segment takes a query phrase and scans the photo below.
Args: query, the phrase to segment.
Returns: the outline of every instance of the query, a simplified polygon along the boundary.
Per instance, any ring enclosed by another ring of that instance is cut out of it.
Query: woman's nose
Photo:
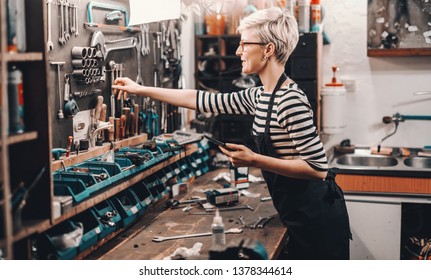
[[[242,52],[241,50],[241,46],[238,46],[235,53],[237,56],[241,56]]]

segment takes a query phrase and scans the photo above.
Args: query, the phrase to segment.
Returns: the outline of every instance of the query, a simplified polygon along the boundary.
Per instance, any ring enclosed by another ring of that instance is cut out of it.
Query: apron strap
[[[336,175],[338,172],[338,168],[330,168],[325,179],[328,183],[328,194],[329,196],[332,200],[336,199],[341,198],[341,196],[338,190],[339,188],[335,180]]]
[[[280,76],[278,81],[271,95],[269,103],[268,108],[266,119],[265,128],[265,134],[269,133],[270,123],[271,116],[272,112],[273,104],[275,97],[276,92],[280,89],[281,85],[288,79],[287,75],[283,72],[284,73]]]

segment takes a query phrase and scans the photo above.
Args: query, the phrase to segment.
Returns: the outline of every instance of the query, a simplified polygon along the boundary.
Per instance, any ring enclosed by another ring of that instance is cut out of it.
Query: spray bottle
[[[213,223],[211,224],[212,234],[212,244],[215,245],[224,245],[226,244],[225,233],[225,229],[223,221],[222,222],[222,217],[220,216],[218,208],[217,207],[215,215],[213,219]]]
[[[311,32],[320,32],[321,30],[321,7],[320,0],[312,0],[311,3]]]

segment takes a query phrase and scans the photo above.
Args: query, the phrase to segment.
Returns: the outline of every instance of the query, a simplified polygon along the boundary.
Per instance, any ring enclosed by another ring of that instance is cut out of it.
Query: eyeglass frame
[[[259,42],[253,42],[240,40],[238,47],[239,48],[241,48],[241,52],[244,52],[244,46],[248,44],[257,45],[259,45],[263,46],[269,43]]]

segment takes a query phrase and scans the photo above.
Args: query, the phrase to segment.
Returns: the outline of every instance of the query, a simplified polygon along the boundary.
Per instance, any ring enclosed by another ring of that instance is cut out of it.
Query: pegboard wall
[[[59,0],[48,0],[46,4],[45,21],[46,28],[45,39],[47,43],[45,51],[46,59],[48,90],[50,110],[52,143],[52,148],[66,148],[69,136],[77,135],[77,118],[86,119],[92,114],[101,96],[106,107],[106,122],[111,115],[120,116],[118,100],[114,114],[111,109],[111,88],[112,78],[121,75],[149,86],[158,86],[172,88],[178,87],[178,74],[180,70],[179,39],[181,33],[180,26],[180,20],[174,20],[151,23],[147,25],[128,27],[128,21],[130,17],[129,0],[111,1]],[[151,102],[159,117],[163,114],[162,110],[166,105],[150,101],[142,97],[129,96],[132,103],[139,105],[139,110],[145,111]],[[167,126],[161,127],[160,120],[157,124],[160,133],[173,131],[178,128],[179,122],[176,117]],[[155,131],[146,131],[144,124],[140,128],[139,133],[148,133],[150,137]],[[168,114],[177,110],[171,106],[167,106]],[[87,127],[85,127],[82,135],[78,133],[82,137],[86,137]],[[50,35],[52,44],[48,43]],[[141,71],[139,76],[138,65]],[[123,70],[121,74],[117,69]],[[61,109],[64,117],[61,117]]]

